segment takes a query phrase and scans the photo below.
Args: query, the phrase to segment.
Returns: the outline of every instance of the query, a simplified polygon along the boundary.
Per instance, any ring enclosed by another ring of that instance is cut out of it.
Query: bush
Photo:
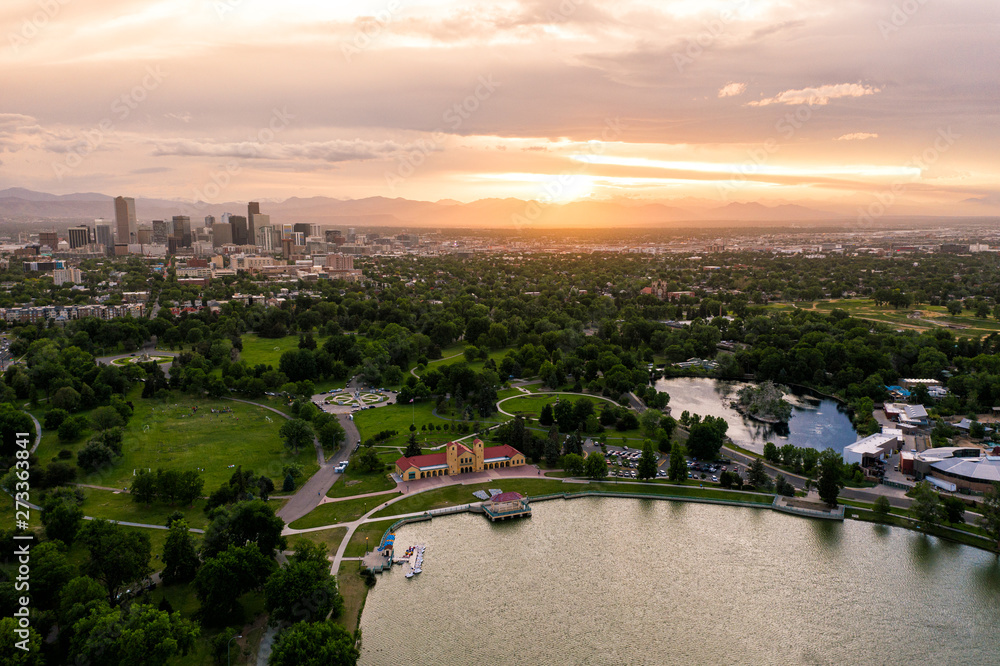
[[[890,512],[891,507],[888,497],[881,495],[875,499],[873,510],[873,512],[881,517],[886,517]]]

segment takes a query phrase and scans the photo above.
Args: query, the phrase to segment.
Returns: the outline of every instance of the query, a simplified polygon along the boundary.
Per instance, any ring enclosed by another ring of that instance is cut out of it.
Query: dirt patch
[[[345,487],[349,487],[361,483],[361,480],[350,480],[345,482]]]
[[[786,505],[802,509],[809,510],[827,512],[831,512],[831,508],[824,504],[812,502],[791,498],[784,498],[782,502]]]

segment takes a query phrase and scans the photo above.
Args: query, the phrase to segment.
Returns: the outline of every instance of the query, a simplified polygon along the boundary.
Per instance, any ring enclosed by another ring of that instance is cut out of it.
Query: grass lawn
[[[231,465],[239,465],[270,477],[280,486],[283,465],[293,462],[300,463],[304,475],[308,478],[318,469],[314,449],[307,446],[294,457],[286,451],[277,432],[284,421],[279,416],[257,406],[228,400],[198,399],[183,395],[175,395],[166,399],[148,400],[133,398],[135,413],[126,429],[122,455],[111,468],[86,475],[79,482],[123,489],[131,484],[134,470],[139,468],[189,470],[200,470],[207,494],[230,478],[233,472]],[[46,431],[38,453],[41,461],[51,460],[62,447],[77,452],[85,445],[87,436],[68,446],[59,442],[54,434]],[[230,409],[231,413],[212,413],[212,409]]]
[[[337,622],[353,633],[358,625],[367,595],[368,589],[360,575],[360,562],[354,561],[343,561],[337,574],[337,581],[339,590],[344,600],[344,609]]]
[[[891,326],[916,330],[929,330],[949,326],[966,327],[953,330],[956,335],[975,336],[980,337],[1000,329],[1000,323],[992,319],[984,319],[976,318],[971,310],[964,310],[960,315],[951,315],[944,306],[934,306],[924,303],[915,304],[909,308],[897,309],[890,306],[878,306],[870,299],[852,299],[836,300],[825,301],[768,304],[768,309],[783,311],[798,309],[830,312],[835,309],[844,310],[853,317],[880,322]],[[919,311],[919,316],[912,318],[908,315]]]
[[[328,553],[332,555],[336,553],[341,543],[347,532],[347,528],[343,527],[338,527],[314,532],[310,532],[297,535],[293,535],[288,538],[288,546],[289,550],[296,550],[296,542],[303,540],[313,543],[326,545],[328,549]]]
[[[349,465],[344,474],[338,479],[327,493],[327,497],[345,497],[349,496],[394,489],[396,485],[387,472],[370,473],[361,471],[357,465]]]
[[[537,419],[545,404],[554,404],[558,401],[559,393],[549,393],[529,396],[516,397],[503,403],[502,406],[505,411]],[[602,409],[603,403],[607,402],[617,406],[617,402],[602,396],[587,396],[594,406],[597,413]],[[576,395],[568,395],[564,397],[574,403],[584,397]]]
[[[249,366],[253,367],[259,364],[270,365],[277,370],[281,355],[288,351],[298,349],[298,335],[290,335],[280,338],[261,338],[255,335],[248,334],[242,336],[243,349],[240,353],[240,359],[245,361]],[[314,333],[318,348],[322,346],[323,339]]]
[[[344,556],[347,557],[360,557],[364,555],[366,551],[366,543],[369,548],[374,548],[378,546],[384,533],[396,520],[381,520],[362,524],[355,531],[347,545]]]
[[[400,493],[380,495],[376,497],[352,499],[323,504],[317,507],[312,511],[288,526],[293,529],[303,529],[353,521],[357,519],[376,506],[397,497]]]
[[[165,525],[167,517],[175,511],[181,511],[184,515],[189,527],[204,529],[209,522],[204,511],[205,500],[197,499],[192,507],[184,506],[172,506],[160,503],[149,505],[135,503],[130,494],[87,488],[83,488],[85,499],[82,509],[85,515],[112,520],[161,525]]]
[[[393,446],[405,448],[410,432],[411,423],[415,425],[417,439],[422,448],[442,444],[472,433],[471,427],[477,420],[465,421],[469,428],[468,432],[461,432],[455,429],[458,423],[462,421],[462,414],[450,406],[445,406],[439,412],[440,416],[434,416],[435,402],[431,400],[423,400],[412,404],[400,405],[394,404],[376,409],[364,410],[354,414],[354,422],[363,441],[385,430],[395,430],[398,434],[377,444],[381,446]],[[496,413],[488,419],[478,419],[481,425],[496,423],[510,418]],[[428,426],[434,426],[434,430],[427,430]]]

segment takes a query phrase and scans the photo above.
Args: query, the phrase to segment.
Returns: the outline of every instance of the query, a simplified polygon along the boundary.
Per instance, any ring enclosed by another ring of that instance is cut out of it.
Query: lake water
[[[905,530],[850,521],[840,523],[812,520],[764,510],[648,500],[586,498],[535,503],[530,520],[492,524],[481,515],[462,514],[402,527],[397,533],[397,549],[419,542],[427,545],[422,574],[405,580],[400,567],[379,576],[363,612],[361,665],[422,664],[486,666],[492,664],[998,664],[1000,655],[1000,562],[993,554]]]
[[[671,397],[669,405],[674,418],[679,418],[684,410],[703,416],[724,417],[729,425],[727,435],[739,446],[761,453],[766,442],[771,441],[779,447],[789,443],[802,448],[809,447],[821,450],[832,448],[841,454],[844,447],[856,441],[858,436],[845,410],[837,401],[802,394],[787,396],[793,405],[793,415],[786,428],[758,422],[743,416],[730,407],[730,402],[745,383],[724,381],[707,378],[671,378],[655,381],[656,390],[667,392]]]

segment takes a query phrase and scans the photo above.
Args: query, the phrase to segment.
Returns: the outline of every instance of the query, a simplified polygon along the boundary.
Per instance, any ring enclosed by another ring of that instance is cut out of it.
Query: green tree
[[[92,412],[91,418],[91,422],[95,430],[102,431],[123,426],[125,422],[118,410],[108,405],[103,407],[99,407]]]
[[[281,632],[275,642],[268,662],[269,666],[354,666],[360,654],[355,646],[355,637],[340,625],[328,620],[320,622],[299,622]]]
[[[945,512],[938,494],[926,480],[917,483],[909,493],[912,501],[910,509],[916,519],[924,529],[939,525],[945,518]]]
[[[196,575],[194,583],[197,595],[201,603],[201,613],[208,623],[218,623],[235,619],[242,619],[242,609],[239,605],[238,598],[247,592],[260,589],[277,566],[274,560],[264,555],[254,542],[244,546],[231,545],[225,550],[212,557],[206,559]]]
[[[384,470],[384,464],[379,457],[374,447],[364,447],[355,457],[358,466],[361,470],[372,473]]]
[[[24,643],[15,631],[19,627],[17,619],[12,617],[3,617],[0,621],[0,655],[3,655],[3,664],[11,666],[44,666],[45,658],[42,649],[42,636],[31,626],[27,627],[28,637]],[[20,649],[22,645],[28,649]]]
[[[765,490],[770,487],[771,481],[768,475],[765,467],[763,463],[759,458],[755,458],[747,468],[747,483],[757,489]]]
[[[105,606],[96,608],[88,615],[77,621],[73,628],[74,635],[70,652],[74,658],[74,663],[117,664],[139,664],[158,666],[168,663],[175,655],[185,656],[193,648],[200,631],[197,625],[181,617],[179,612],[169,613],[159,610],[151,605],[136,604],[122,609]]]
[[[891,505],[887,496],[883,495],[879,495],[874,502],[873,509],[874,513],[883,519],[888,516],[891,510]]]
[[[74,567],[67,562],[66,549],[61,541],[47,541],[33,547],[30,552],[31,566],[31,574],[30,587],[32,607],[37,609],[50,610],[57,608],[60,591],[67,582],[72,578]]]
[[[408,439],[406,448],[403,455],[406,457],[412,457],[421,455],[421,449],[416,437],[415,432],[411,432]]]
[[[339,617],[343,609],[343,600],[338,590],[336,579],[330,575],[330,565],[325,559],[321,562],[313,560],[294,561],[272,574],[264,585],[265,607],[269,611],[271,624],[296,621],[317,622],[323,620],[332,613],[332,618]]]
[[[979,508],[980,517],[978,523],[996,543],[999,550],[1000,548],[1000,482],[996,482],[992,484],[992,488],[985,493]]]
[[[556,427],[552,426],[545,441],[544,450],[544,455],[547,464],[551,467],[555,467],[558,463],[561,453],[561,448],[559,440],[559,434]]]
[[[150,537],[144,532],[127,528],[103,519],[96,519],[88,522],[80,530],[78,537],[80,542],[87,548],[90,556],[89,561],[80,568],[84,573],[103,584],[108,594],[108,601],[113,605],[117,603],[121,594],[128,588],[134,589],[144,582],[153,571],[149,564],[151,553]]]
[[[187,582],[193,580],[197,572],[200,562],[191,538],[187,522],[181,518],[171,523],[162,554],[162,559],[165,565],[161,575],[163,582],[168,585],[178,582]]]
[[[280,535],[285,525],[283,520],[275,515],[274,509],[261,499],[255,499],[236,503],[215,509],[212,514],[213,519],[205,533],[202,548],[202,556],[206,559],[215,556],[232,546],[241,547],[251,543],[256,544],[265,556],[273,557],[277,550],[283,550],[286,544],[285,538]]]
[[[639,418],[640,425],[646,437],[653,438],[660,425],[662,418],[662,414],[658,411],[654,409],[646,409]]]
[[[670,455],[670,463],[668,473],[668,478],[674,482],[683,482],[688,477],[688,471],[683,447],[679,442],[675,442],[672,447]]]
[[[553,425],[555,422],[552,405],[551,403],[546,403],[541,410],[538,421],[540,425],[547,427]]]
[[[943,514],[948,523],[959,524],[965,522],[964,513],[966,509],[966,504],[960,498],[951,496],[942,496],[941,499]]]
[[[297,418],[285,421],[279,430],[279,434],[282,438],[286,447],[292,451],[292,453],[297,455],[300,448],[306,447],[312,444],[314,437],[313,431],[309,423],[301,419]]]
[[[324,449],[337,449],[346,437],[346,432],[342,426],[335,418],[328,420],[316,429],[316,435]]]
[[[605,478],[608,472],[605,458],[603,454],[599,452],[594,452],[586,457],[585,471],[587,476],[592,479],[599,480]]]
[[[44,511],[40,514],[45,529],[46,537],[52,540],[59,540],[68,545],[72,545],[78,533],[84,515],[81,508],[82,498],[77,498],[74,494],[52,493],[43,504]]]
[[[571,476],[581,476],[584,471],[584,458],[580,455],[573,453],[563,455],[561,462],[562,468]]]
[[[723,442],[724,432],[714,420],[708,420],[712,418],[706,416],[706,420],[692,425],[689,430],[689,435],[686,445],[689,453],[700,460],[711,460],[717,457]]]
[[[838,498],[840,490],[843,486],[843,468],[841,456],[829,447],[821,453],[818,463],[819,473],[817,484],[817,490],[821,499],[830,507],[838,507]]]
[[[653,450],[652,442],[647,439],[643,445],[642,452],[637,467],[637,478],[641,480],[655,478],[657,473],[657,457]]]

